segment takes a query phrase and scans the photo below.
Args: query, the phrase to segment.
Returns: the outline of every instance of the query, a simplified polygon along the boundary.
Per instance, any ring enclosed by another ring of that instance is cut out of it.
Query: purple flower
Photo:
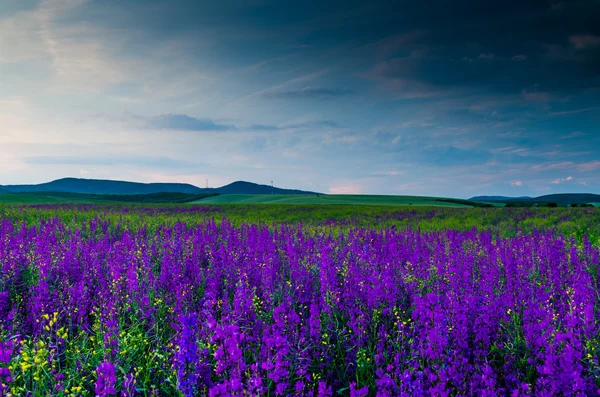
[[[116,369],[114,365],[107,361],[105,361],[99,365],[96,370],[97,372],[97,378],[95,386],[95,391],[96,395],[101,397],[108,396],[116,394],[115,386],[116,382],[116,375],[115,373]]]
[[[194,332],[197,319],[197,314],[194,313],[186,315],[182,315],[180,318],[181,334],[179,340],[179,350],[176,354],[175,361],[178,383],[178,387],[185,397],[189,397],[193,396],[199,376],[196,370],[198,358],[198,349]]]

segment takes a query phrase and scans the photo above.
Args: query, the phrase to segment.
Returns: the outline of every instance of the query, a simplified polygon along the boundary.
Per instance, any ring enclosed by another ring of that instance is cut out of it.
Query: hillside
[[[209,194],[310,194],[316,194],[313,192],[290,189],[285,189],[243,181],[239,181],[217,188],[200,188],[191,184],[179,183],[144,183],[110,180],[87,179],[77,178],[64,178],[50,182],[31,185],[10,185],[0,186],[0,193],[23,193],[56,192],[102,195],[132,195],[162,193]]]
[[[596,203],[600,202],[600,195],[594,194],[581,193],[579,194],[556,194],[540,196],[535,198],[534,201],[542,203],[545,202],[552,202],[556,203],[560,205],[581,204],[592,203]]]
[[[191,194],[199,194],[206,193],[213,189],[202,189],[189,184],[179,183],[144,183],[120,181],[72,178],[64,178],[50,182],[33,185],[8,185],[0,187],[11,192],[18,193],[43,192],[63,192],[93,194],[145,194],[169,192],[173,192]]]
[[[577,205],[593,203],[600,203],[600,195],[584,193],[565,193],[563,194],[553,194],[534,197],[514,197],[492,196],[479,196],[471,198],[472,201],[485,202],[511,203],[515,204],[516,203],[526,205],[542,205],[550,203],[555,203],[560,206],[568,206],[572,204],[577,204]]]
[[[302,194],[317,194],[314,192],[291,189],[285,189],[269,186],[271,185],[264,185],[241,181],[237,181],[216,189],[220,195],[239,194],[250,194],[252,195],[257,194],[261,195],[266,194],[280,194],[287,195],[291,194],[295,195]]]

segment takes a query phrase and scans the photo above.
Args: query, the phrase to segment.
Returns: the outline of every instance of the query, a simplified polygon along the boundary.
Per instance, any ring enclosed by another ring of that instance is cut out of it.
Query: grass
[[[80,198],[70,198],[60,194],[45,194],[45,195],[21,193],[12,193],[8,194],[0,194],[0,203],[31,204],[51,204],[74,203],[92,203],[97,201],[83,200]]]
[[[305,204],[311,204],[326,205],[330,204],[343,205],[379,205],[402,206],[425,206],[448,207],[469,207],[480,206],[482,204],[466,200],[431,197],[415,196],[366,195],[325,195],[321,194],[315,195],[263,195],[241,194],[233,194],[210,197],[190,202],[190,204]]]

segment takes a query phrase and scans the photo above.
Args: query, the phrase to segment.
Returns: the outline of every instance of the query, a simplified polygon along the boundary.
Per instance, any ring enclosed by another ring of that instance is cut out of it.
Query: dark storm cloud
[[[301,52],[312,65],[341,62],[344,68],[371,78],[392,81],[402,79],[416,84],[446,87],[469,87],[501,92],[518,92],[530,85],[536,84],[547,90],[563,91],[597,85],[600,78],[600,4],[596,1],[586,0],[562,2],[543,0],[520,1],[514,0],[477,2],[462,0],[431,0],[422,2],[379,0],[368,2],[357,0],[316,1],[236,0],[225,5],[212,1],[180,0],[175,2],[130,0],[119,3],[120,14],[105,22],[124,28],[145,27],[144,34],[177,37],[184,32],[202,43],[206,37],[218,37],[218,44],[201,50],[230,66],[244,60],[250,64],[263,61],[270,57]],[[283,90],[275,93],[265,93],[263,97],[312,98],[326,98],[347,95],[351,90],[342,87],[335,89],[316,88]],[[102,18],[102,11],[107,2],[93,2],[98,10],[79,18]],[[345,49],[333,58],[327,56],[327,51]],[[131,51],[140,51],[144,48],[136,45]]]

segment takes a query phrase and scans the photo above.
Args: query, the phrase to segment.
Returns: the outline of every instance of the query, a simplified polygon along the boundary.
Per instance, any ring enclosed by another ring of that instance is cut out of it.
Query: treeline
[[[517,208],[540,207],[555,208],[560,207],[583,208],[592,208],[595,206],[591,204],[579,204],[575,203],[568,205],[560,205],[554,202],[545,202],[539,203],[541,202],[525,201],[520,201],[518,202],[509,202],[505,204],[505,208]]]
[[[487,203],[483,203],[475,201],[459,199],[445,198],[441,198],[443,199],[437,199],[434,201],[445,203],[450,203],[468,205],[475,207],[482,208],[494,208],[494,205]]]

